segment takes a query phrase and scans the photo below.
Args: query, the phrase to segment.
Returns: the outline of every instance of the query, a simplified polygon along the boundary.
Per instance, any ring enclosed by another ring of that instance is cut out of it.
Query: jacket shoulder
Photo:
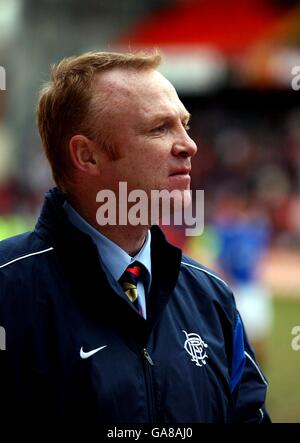
[[[184,268],[198,279],[204,283],[210,283],[219,287],[224,290],[231,292],[230,288],[226,282],[214,271],[207,268],[190,257],[184,254],[183,253],[181,263],[181,268]]]
[[[0,242],[0,324],[6,311],[7,318],[11,318],[14,311],[14,318],[17,318],[18,313],[22,313],[25,319],[25,314],[30,308],[30,301],[34,295],[34,290],[37,281],[47,274],[47,266],[45,266],[45,261],[54,248],[48,245],[34,232],[28,232],[1,241]]]
[[[183,253],[181,263],[181,275],[184,282],[189,281],[189,287],[192,287],[207,298],[212,302],[215,302],[219,305],[234,318],[236,322],[236,306],[232,290],[225,280],[214,271],[206,267],[184,254]]]
[[[26,263],[27,259],[47,252],[53,250],[53,246],[46,244],[43,240],[38,237],[34,231],[30,231],[25,233],[0,241],[0,274],[1,276],[1,271],[13,269],[13,265],[19,262]]]

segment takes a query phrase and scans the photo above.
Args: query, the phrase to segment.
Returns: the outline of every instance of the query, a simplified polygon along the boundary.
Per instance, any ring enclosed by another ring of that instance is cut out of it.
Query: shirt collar
[[[146,268],[148,277],[146,282],[148,289],[150,288],[151,278],[151,252],[150,248],[151,242],[151,232],[148,230],[147,236],[142,248],[140,250],[134,257],[132,257],[116,244],[98,231],[85,220],[71,205],[66,199],[63,206],[71,223],[78,229],[91,237],[97,248],[101,260],[114,279],[118,281],[130,263],[138,261]]]

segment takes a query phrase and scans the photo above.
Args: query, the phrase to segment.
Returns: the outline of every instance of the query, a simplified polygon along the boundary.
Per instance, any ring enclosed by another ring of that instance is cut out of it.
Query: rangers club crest
[[[206,354],[206,349],[208,346],[197,333],[190,333],[188,334],[185,330],[181,331],[186,335],[186,340],[184,344],[184,348],[191,357],[191,361],[196,362],[194,363],[198,366],[202,366],[206,364],[206,360],[208,357],[207,352]]]

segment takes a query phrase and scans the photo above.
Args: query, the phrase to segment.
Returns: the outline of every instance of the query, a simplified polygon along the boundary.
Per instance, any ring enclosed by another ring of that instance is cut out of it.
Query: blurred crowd
[[[248,109],[244,106],[235,109],[218,107],[212,107],[193,113],[193,135],[197,142],[199,150],[194,162],[193,188],[205,190],[205,202],[206,222],[209,226],[223,219],[236,219],[242,216],[246,219],[251,220],[260,218],[268,228],[271,244],[291,248],[300,248],[300,106],[284,110],[273,109],[262,104],[262,96],[255,109]]]

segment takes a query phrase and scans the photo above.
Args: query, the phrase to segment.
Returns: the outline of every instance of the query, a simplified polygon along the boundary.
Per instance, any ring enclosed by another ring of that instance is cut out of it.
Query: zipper
[[[146,359],[151,366],[154,366],[153,360],[152,359],[146,348],[143,349],[143,354]]]
[[[149,419],[150,423],[156,422],[155,421],[155,410],[154,393],[153,386],[152,371],[151,367],[155,365],[149,353],[146,348],[142,348],[143,359],[144,358],[145,377],[147,396],[148,411],[149,415]]]

